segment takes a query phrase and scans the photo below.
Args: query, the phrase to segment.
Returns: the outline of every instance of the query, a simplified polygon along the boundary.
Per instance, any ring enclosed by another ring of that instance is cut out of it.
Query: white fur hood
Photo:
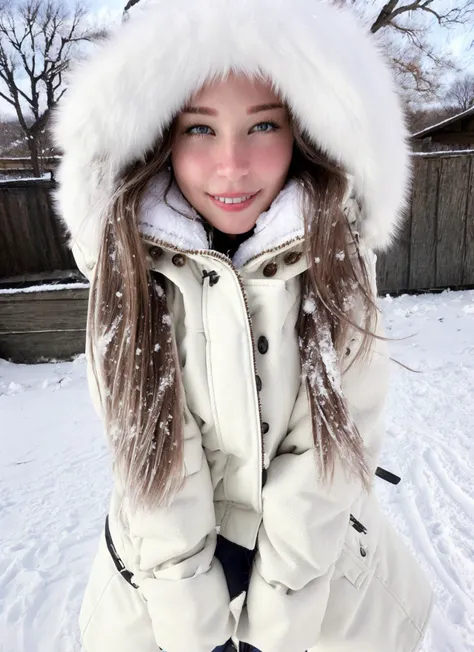
[[[69,88],[56,110],[53,127],[54,138],[64,155],[58,170],[58,188],[55,192],[56,205],[73,241],[91,256],[97,251],[105,209],[112,195],[116,178],[125,167],[148,152],[180,109],[208,78],[231,71],[269,76],[305,132],[353,177],[354,189],[363,206],[361,233],[370,247],[385,248],[394,237],[407,201],[410,173],[408,135],[391,72],[374,39],[350,12],[317,0],[142,0],[131,12],[130,19],[120,26],[100,45],[91,59],[77,65],[70,75]]]

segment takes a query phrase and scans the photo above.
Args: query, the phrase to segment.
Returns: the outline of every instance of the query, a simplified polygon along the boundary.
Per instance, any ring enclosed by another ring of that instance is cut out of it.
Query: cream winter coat
[[[169,208],[162,200],[162,178],[149,187],[139,221],[150,267],[163,274],[181,365],[185,397],[185,484],[169,508],[156,508],[151,516],[121,508],[122,489],[116,480],[109,515],[112,540],[137,589],[119,575],[102,536],[81,609],[80,624],[85,651],[208,652],[232,636],[267,652],[339,651],[344,652],[414,652],[418,649],[431,609],[431,591],[422,572],[380,511],[375,486],[367,496],[338,469],[329,492],[318,478],[306,390],[303,386],[295,327],[300,301],[300,275],[306,269],[299,185],[290,181],[266,213],[259,217],[254,235],[240,246],[233,260],[210,250],[201,221],[176,190]],[[375,286],[375,255],[371,250],[391,242],[405,199],[409,170],[405,127],[389,73],[372,41],[350,15],[315,0],[205,0],[141,1],[128,22],[106,41],[96,56],[77,70],[56,118],[55,135],[65,154],[59,170],[58,208],[71,234],[71,246],[80,268],[92,279],[105,206],[110,199],[115,178],[126,165],[143,155],[187,98],[212,74],[233,69],[248,73],[263,72],[273,79],[296,117],[323,149],[342,163],[353,181],[344,206],[360,235],[360,247]],[[374,339],[370,356],[341,376],[351,414],[363,436],[371,469],[375,471],[382,435],[388,364],[385,343]],[[222,569],[215,556],[216,526],[224,537],[249,549],[258,547],[245,606],[243,594],[231,602]],[[342,373],[356,353],[359,336],[353,333]],[[367,528],[359,533],[351,524],[351,514]],[[97,389],[90,373],[91,394],[98,410]],[[179,208],[195,219],[189,220],[172,208]],[[364,209],[358,214],[355,195]]]

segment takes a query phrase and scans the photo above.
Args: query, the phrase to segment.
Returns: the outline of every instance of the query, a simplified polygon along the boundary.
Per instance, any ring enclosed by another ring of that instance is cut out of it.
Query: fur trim
[[[143,235],[155,238],[182,250],[195,250],[208,249],[208,242],[205,229],[198,214],[175,185],[171,186],[165,202],[164,194],[169,182],[168,176],[163,175],[159,178],[153,179],[148,185],[140,206],[139,221],[139,229]]]
[[[360,233],[370,247],[382,248],[388,245],[396,233],[406,201],[410,173],[408,135],[392,75],[373,37],[361,27],[353,13],[318,0],[143,0],[132,11],[129,19],[112,33],[99,47],[92,59],[77,65],[70,78],[70,87],[56,111],[53,129],[54,140],[64,154],[57,176],[59,187],[55,195],[58,210],[70,232],[91,255],[97,250],[107,206],[112,196],[116,179],[126,165],[142,157],[152,148],[174,116],[207,79],[232,71],[269,76],[302,128],[321,149],[342,165],[353,178],[355,191],[363,206],[364,218]]]
[[[179,249],[197,251],[209,248],[206,232],[200,217],[174,184],[169,192],[165,203],[164,192],[168,184],[168,178],[155,179],[148,187],[139,216],[141,233],[169,244]],[[252,258],[264,252],[275,248],[286,242],[304,236],[304,221],[302,212],[303,194],[301,186],[295,181],[290,181],[282,190],[267,211],[261,214],[257,220],[253,235],[243,242],[234,255],[233,262],[237,268],[241,268]]]

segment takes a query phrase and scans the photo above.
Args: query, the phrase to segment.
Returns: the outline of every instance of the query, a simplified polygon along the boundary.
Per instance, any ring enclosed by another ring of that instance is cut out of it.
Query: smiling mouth
[[[245,194],[237,195],[233,193],[229,195],[210,195],[214,200],[220,203],[228,205],[232,205],[244,203],[258,194],[257,192],[255,193],[249,193]]]
[[[254,202],[255,198],[259,195],[260,191],[254,193],[241,194],[233,193],[229,195],[208,195],[214,205],[223,211],[228,212],[238,212],[246,210]]]

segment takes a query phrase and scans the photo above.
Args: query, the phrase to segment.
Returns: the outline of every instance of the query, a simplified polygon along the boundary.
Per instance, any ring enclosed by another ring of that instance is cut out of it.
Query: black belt
[[[105,537],[108,550],[114,562],[115,566],[124,579],[134,588],[136,589],[140,588],[132,580],[133,574],[128,570],[126,568],[118,554],[112,540],[109,527],[108,514],[105,523]]]

